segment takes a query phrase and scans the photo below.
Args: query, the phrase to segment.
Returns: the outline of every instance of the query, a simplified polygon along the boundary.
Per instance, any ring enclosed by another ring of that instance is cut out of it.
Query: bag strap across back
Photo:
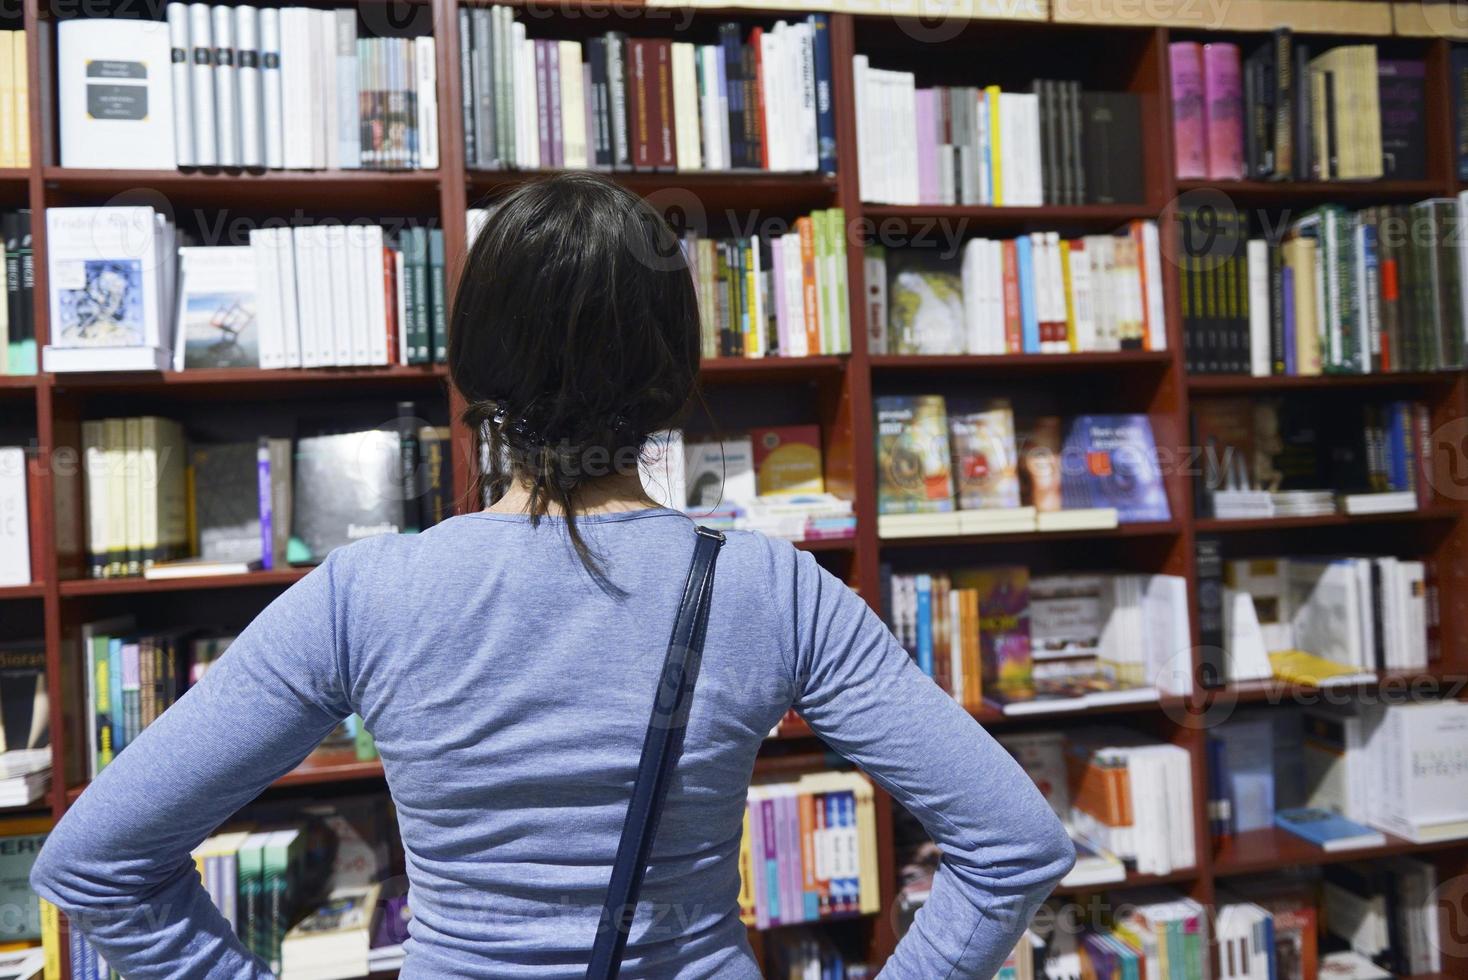
[[[722,533],[699,526],[689,573],[667,650],[642,748],[637,775],[622,832],[586,976],[587,980],[612,980],[617,976],[659,819],[681,750],[693,693],[701,661],[718,552],[724,541]]]

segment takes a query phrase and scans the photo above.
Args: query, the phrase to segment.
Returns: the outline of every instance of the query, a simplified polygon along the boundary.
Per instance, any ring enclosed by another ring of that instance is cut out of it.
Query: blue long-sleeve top
[[[453,518],[419,535],[376,537],[345,547],[269,605],[197,684],[105,769],[58,824],[34,866],[32,885],[71,917],[110,964],[131,980],[269,977],[267,969],[243,949],[201,885],[189,851],[275,779],[293,768],[343,717],[356,710],[374,734],[400,820],[413,912],[404,979],[582,977],[635,773],[650,705],[696,536],[686,516],[660,509],[584,517],[579,523],[615,591],[597,584],[571,550],[562,521],[484,513]],[[703,660],[682,755],[655,842],[622,973],[626,978],[758,978],[737,906],[739,844],[747,791],[761,741],[792,705],[831,747],[858,764],[920,820],[945,853],[929,901],[881,974],[894,980],[992,976],[1039,904],[1073,863],[1073,849],[1061,826],[1023,771],[965,711],[924,676],[865,603],[806,553],[754,533],[732,533],[719,558]]]

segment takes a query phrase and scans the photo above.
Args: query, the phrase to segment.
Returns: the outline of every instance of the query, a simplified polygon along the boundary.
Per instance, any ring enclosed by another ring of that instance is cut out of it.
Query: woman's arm
[[[929,899],[881,973],[892,980],[931,980],[948,977],[987,980],[995,975],[1039,905],[1074,863],[1074,850],[1066,832],[1026,773],[954,700],[926,677],[864,602],[803,552],[795,560],[795,707],[818,735],[844,756],[857,763],[921,822],[944,853]]]
[[[210,978],[269,978],[266,967],[248,954],[205,892],[189,852],[275,778],[292,769],[349,711],[340,653],[342,615],[338,606],[340,564],[335,555],[269,605],[197,684],[110,763],[59,823],[40,854],[31,876],[32,887],[67,913],[107,961],[130,980],[171,977]]]

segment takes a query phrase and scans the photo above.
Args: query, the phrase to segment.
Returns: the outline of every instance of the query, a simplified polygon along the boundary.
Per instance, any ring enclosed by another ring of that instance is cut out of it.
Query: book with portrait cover
[[[944,399],[938,395],[885,396],[875,399],[877,420],[878,514],[946,513],[954,510],[953,487],[950,469],[951,456]]]
[[[1120,523],[1167,521],[1171,517],[1150,422],[1145,414],[1124,415],[1085,415],[1076,417],[1072,422],[1062,455],[1061,492],[1065,509],[1092,508],[1115,508]]]
[[[1013,411],[1007,399],[996,399],[980,405],[955,404],[948,419],[953,455],[953,473],[959,508],[965,510],[1016,508],[1020,506],[1020,491]]]

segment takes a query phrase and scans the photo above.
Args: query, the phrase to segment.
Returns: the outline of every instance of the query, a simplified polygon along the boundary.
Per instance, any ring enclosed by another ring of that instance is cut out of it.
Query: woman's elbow
[[[64,911],[72,912],[105,902],[110,897],[102,893],[100,880],[96,874],[89,874],[80,857],[63,836],[53,833],[42,848],[30,872],[29,879],[32,889],[55,904]]]
[[[1075,865],[1076,855],[1074,844],[1061,821],[1052,815],[1038,841],[1037,854],[1037,863],[1040,868],[1040,874],[1046,882],[1047,892],[1055,887]]]

